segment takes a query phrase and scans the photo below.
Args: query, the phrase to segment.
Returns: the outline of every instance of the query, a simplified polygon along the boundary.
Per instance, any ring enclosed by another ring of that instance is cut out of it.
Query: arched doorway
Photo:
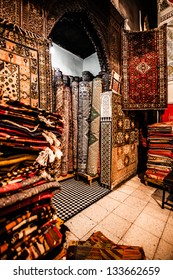
[[[110,73],[110,71],[107,54],[105,50],[104,43],[102,39],[102,36],[92,18],[88,12],[82,10],[75,11],[65,12],[61,17],[57,19],[50,32],[49,37],[53,42],[66,50],[83,59],[85,59],[95,53],[96,53],[100,66],[101,71],[108,74]]]

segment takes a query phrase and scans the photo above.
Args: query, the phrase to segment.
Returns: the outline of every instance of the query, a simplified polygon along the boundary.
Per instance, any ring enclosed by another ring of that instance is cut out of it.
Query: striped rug
[[[66,221],[86,208],[106,195],[110,192],[110,190],[101,186],[100,186],[98,181],[94,180],[91,187],[86,181],[77,181],[73,178],[66,180],[60,182],[60,183],[62,187],[61,191],[53,196],[52,201],[53,204],[57,211],[57,215],[65,222]]]

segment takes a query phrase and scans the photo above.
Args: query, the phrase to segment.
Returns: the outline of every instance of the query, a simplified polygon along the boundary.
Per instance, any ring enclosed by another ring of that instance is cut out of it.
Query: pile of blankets
[[[173,163],[173,122],[163,122],[159,123],[155,123],[151,125],[148,126],[148,137],[149,145],[147,163],[146,178],[149,178],[157,181],[158,184],[162,184],[165,177],[172,169]]]
[[[61,188],[56,176],[61,165],[62,147],[63,122],[62,117],[58,114],[49,112],[23,104],[17,101],[8,101],[5,103],[0,102],[0,259],[36,259],[45,258],[53,249],[57,248],[56,255],[61,254],[62,244],[64,238],[63,227],[63,221],[59,219],[58,214],[52,204],[51,199],[55,193],[59,192]]]

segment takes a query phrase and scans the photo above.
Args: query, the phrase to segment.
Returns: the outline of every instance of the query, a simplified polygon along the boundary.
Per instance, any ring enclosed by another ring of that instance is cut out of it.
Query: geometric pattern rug
[[[125,29],[122,34],[122,77],[123,75],[122,84],[122,105],[123,109],[128,110],[135,110],[158,109],[163,109],[167,107],[167,56],[166,39],[167,27],[168,26],[164,25],[159,28],[151,30],[135,32],[131,32]]]
[[[62,219],[64,222],[66,221],[83,210],[103,197],[109,193],[110,193],[110,190],[101,186],[97,180],[92,181],[92,186],[88,186],[90,185],[84,181],[77,181],[73,178],[70,179],[66,180],[60,182],[61,186],[61,191],[53,196],[52,201],[53,206],[56,208],[57,213],[58,217]]]

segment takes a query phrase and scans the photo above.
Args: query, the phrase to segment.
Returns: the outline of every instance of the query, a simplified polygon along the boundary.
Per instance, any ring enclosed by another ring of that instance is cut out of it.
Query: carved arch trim
[[[107,44],[100,27],[93,15],[89,12],[82,8],[75,9],[77,8],[71,9],[68,8],[62,12],[58,15],[56,17],[56,21],[55,19],[53,20],[51,19],[48,25],[49,25],[49,29],[47,38],[51,38],[50,36],[52,31],[55,26],[63,17],[67,17],[74,14],[82,15],[86,25],[85,26],[85,31],[87,36],[88,36],[92,43],[97,53],[99,62],[100,63],[101,71],[105,72],[109,74],[111,73],[111,71],[109,63],[109,59],[108,48]]]

